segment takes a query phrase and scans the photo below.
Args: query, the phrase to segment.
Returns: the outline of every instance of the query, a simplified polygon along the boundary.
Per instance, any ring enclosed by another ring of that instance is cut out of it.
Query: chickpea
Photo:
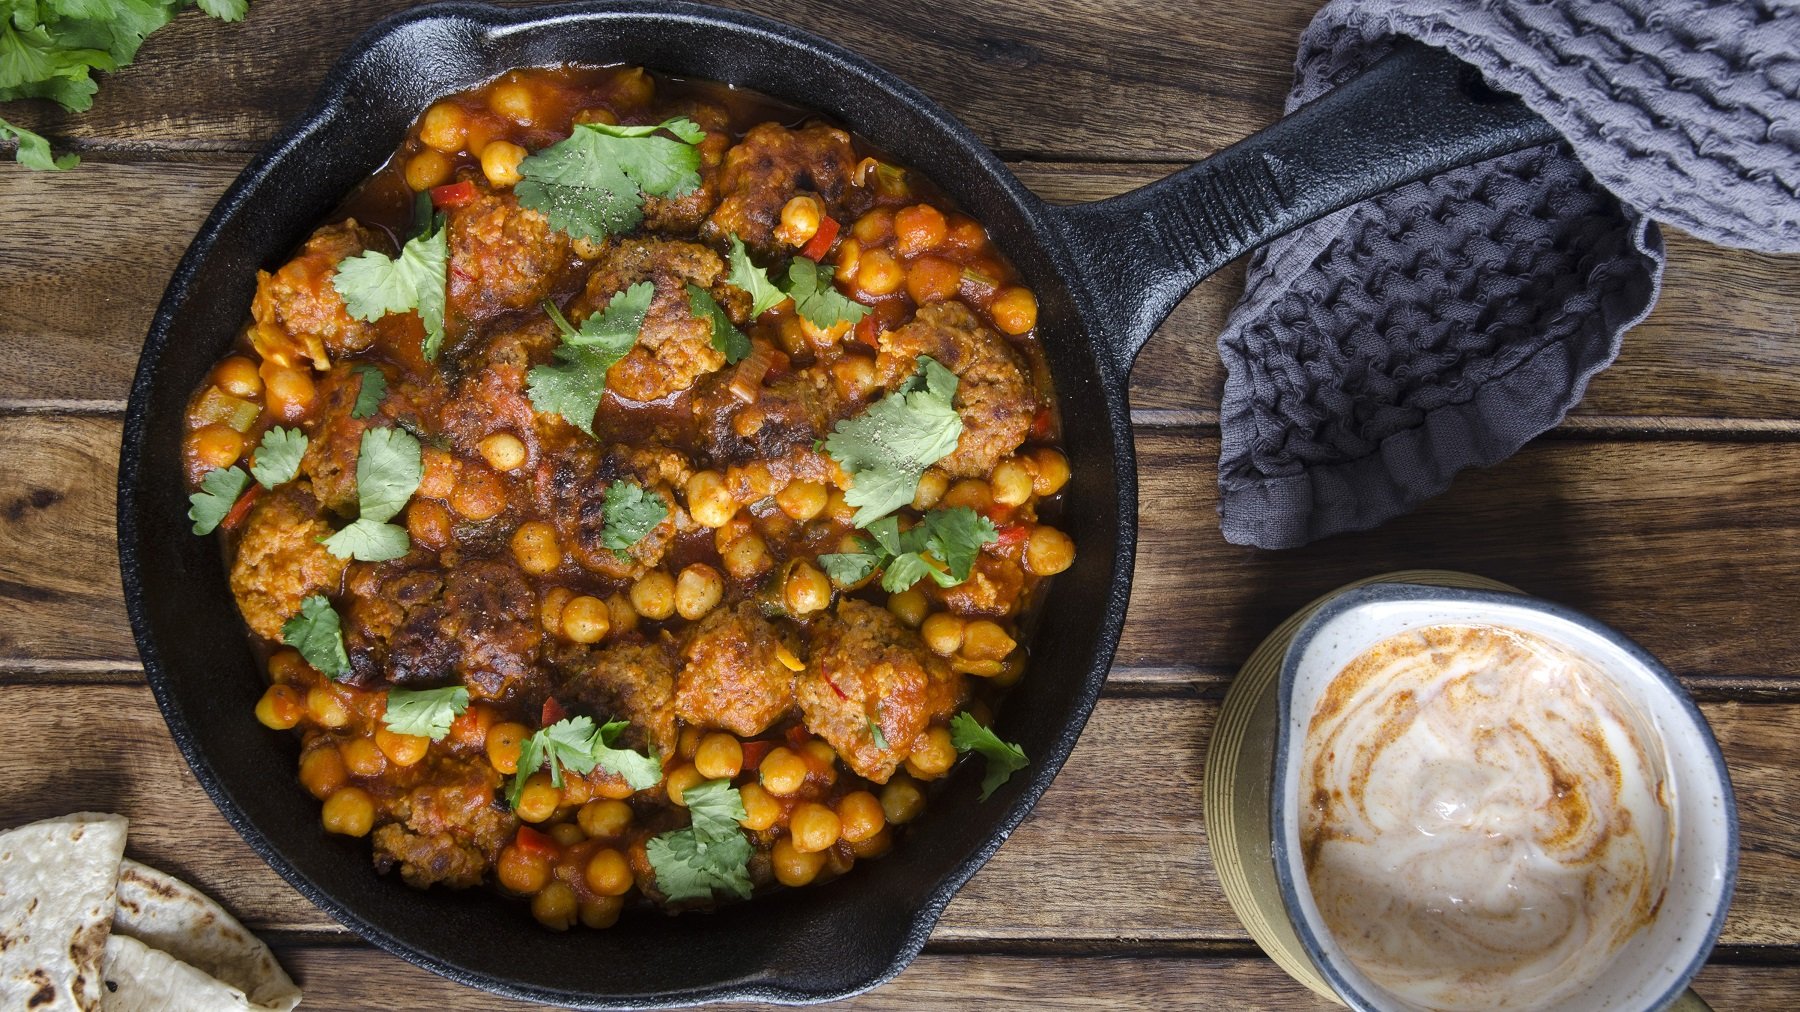
[[[509,141],[498,140],[489,142],[480,152],[480,161],[483,173],[490,185],[496,189],[511,187],[521,181],[520,163],[528,156],[526,149]]]
[[[738,513],[738,504],[727,489],[725,478],[715,470],[696,471],[689,479],[686,485],[688,511],[695,521],[703,526],[711,528],[723,528]]]
[[[683,728],[678,737],[677,754],[680,758],[691,761],[696,753],[705,732],[698,726],[690,725]]]
[[[419,135],[421,142],[445,154],[455,154],[461,151],[466,140],[468,128],[467,118],[460,107],[448,102],[439,102],[429,108],[423,118]]]
[[[580,900],[578,907],[580,921],[586,927],[597,930],[606,929],[617,923],[623,907],[623,897],[601,897],[593,900],[585,899]]]
[[[929,603],[923,592],[916,587],[890,595],[887,604],[888,610],[908,626],[918,628],[928,615]]]
[[[234,355],[222,360],[214,369],[213,382],[226,393],[242,399],[253,400],[262,395],[263,383],[254,362],[243,356]]]
[[[1034,493],[1041,497],[1053,495],[1064,487],[1070,478],[1070,468],[1067,458],[1059,451],[1053,448],[1044,447],[1033,451],[1031,455],[1032,462],[1035,466],[1033,487]]]
[[[760,784],[750,783],[739,788],[740,797],[746,812],[746,817],[740,821],[740,825],[753,831],[764,831],[774,826],[782,813],[781,805]]]
[[[869,249],[862,252],[856,283],[862,294],[876,297],[888,295],[900,289],[906,278],[905,270],[889,253],[881,249]]]
[[[576,596],[574,592],[565,587],[557,586],[546,591],[540,606],[540,621],[545,633],[551,635],[559,635],[563,634],[562,614],[566,604]]]
[[[297,650],[287,648],[275,652],[268,660],[268,674],[274,682],[284,683],[308,681],[318,674],[306,664]]]
[[[502,886],[515,893],[522,894],[533,894],[542,889],[550,879],[550,862],[547,856],[537,851],[525,849],[514,844],[508,844],[502,850],[496,865],[496,876]]]
[[[883,813],[887,822],[896,825],[904,824],[913,820],[923,811],[925,802],[923,791],[915,781],[905,776],[895,776],[883,787],[880,800]]]
[[[1023,559],[1025,567],[1030,573],[1040,576],[1050,576],[1064,571],[1073,564],[1075,550],[1073,542],[1066,534],[1052,527],[1040,525],[1033,529],[1027,540]]]
[[[974,478],[967,478],[958,481],[948,489],[942,500],[942,505],[946,507],[967,507],[978,512],[986,510],[992,503],[991,491],[987,482]]]
[[[722,561],[727,572],[735,578],[747,580],[766,572],[774,564],[763,538],[753,533],[745,535],[730,543],[722,554]]]
[[[454,521],[449,511],[437,502],[429,499],[415,499],[406,506],[406,525],[413,542],[433,551],[440,551],[449,545],[453,537]]]
[[[263,378],[266,394],[266,402],[269,413],[279,420],[290,423],[301,420],[310,411],[316,396],[315,384],[309,373],[304,369],[270,365],[265,362]]]
[[[307,708],[314,721],[323,727],[334,728],[342,727],[349,722],[350,716],[348,706],[344,698],[334,687],[327,685],[317,685],[307,692]]]
[[[804,246],[814,237],[821,225],[824,214],[824,207],[818,198],[808,194],[798,194],[788,200],[781,210],[779,223],[773,234],[777,240],[796,247]]]
[[[832,375],[840,396],[846,401],[861,401],[875,390],[876,384],[874,360],[862,355],[844,355],[831,364]]]
[[[514,812],[521,820],[531,823],[540,823],[549,819],[560,805],[562,800],[562,791],[553,784],[550,774],[546,770],[530,774],[521,792]]]
[[[886,820],[881,802],[871,792],[865,790],[852,792],[837,800],[836,812],[841,828],[841,839],[853,844],[865,841],[879,833],[885,828]]]
[[[450,494],[449,504],[457,513],[470,520],[483,521],[497,516],[506,509],[508,491],[505,481],[495,472],[480,466],[465,467]]]
[[[562,556],[555,529],[551,524],[541,521],[530,521],[520,525],[510,540],[510,547],[521,568],[531,575],[546,575],[558,569],[562,562]]]
[[[824,510],[828,502],[828,491],[822,483],[808,481],[794,481],[776,494],[776,504],[788,517],[801,522],[811,520]]]
[[[917,204],[902,209],[894,214],[893,224],[896,240],[895,249],[901,256],[910,258],[934,249],[944,242],[947,234],[947,223],[941,211],[929,204]]]
[[[573,117],[573,123],[577,124],[594,123],[608,125],[618,125],[618,117],[608,109],[601,107],[594,107],[581,110]]]
[[[925,618],[920,628],[921,635],[929,649],[942,656],[954,655],[962,646],[965,634],[965,622],[961,617],[947,612],[933,613]]]
[[[488,732],[496,722],[496,712],[494,708],[484,704],[477,703],[469,706],[463,714],[453,720],[446,739],[450,743],[459,748],[484,750]]]
[[[782,837],[776,841],[771,853],[771,864],[777,880],[784,885],[795,887],[807,885],[815,879],[824,865],[826,856],[823,852],[804,852],[797,849],[790,837]]]
[[[913,750],[905,764],[908,773],[918,779],[934,779],[943,775],[954,764],[956,753],[949,730],[943,727],[931,727],[925,734],[922,741],[915,743]]]
[[[987,619],[975,619],[966,624],[961,654],[970,659],[998,661],[1004,659],[1018,644],[999,624]]]
[[[488,730],[485,741],[485,751],[491,766],[498,772],[509,775],[516,772],[523,743],[532,733],[525,725],[515,722],[502,722],[494,725]]]
[[[785,747],[776,747],[765,756],[759,768],[759,777],[762,787],[771,794],[785,796],[798,792],[804,784],[808,771],[807,763],[795,752]]]
[[[633,817],[632,809],[626,802],[616,799],[601,799],[588,802],[577,812],[577,820],[582,829],[588,836],[598,839],[617,838],[631,825]]]
[[[366,836],[373,827],[374,815],[374,802],[368,793],[356,787],[343,787],[331,794],[325,801],[322,808],[321,819],[324,828],[329,832],[355,837]]]
[[[445,183],[455,166],[447,155],[432,148],[427,147],[407,160],[404,167],[404,177],[409,187],[416,192],[428,190]]]
[[[844,238],[839,241],[835,254],[836,270],[834,275],[835,279],[848,282],[855,280],[860,265],[861,243],[853,238]]]
[[[577,918],[578,896],[570,886],[560,881],[549,881],[532,899],[531,908],[534,918],[544,927],[557,931],[564,931],[573,926]]]
[[[634,610],[642,617],[658,621],[665,620],[675,614],[675,579],[664,570],[653,570],[638,579],[630,588],[629,597]]]
[[[912,502],[913,507],[921,512],[929,510],[938,504],[947,491],[949,484],[948,478],[944,472],[935,468],[927,470],[922,474]]]
[[[722,575],[711,566],[703,563],[693,563],[684,568],[677,579],[674,593],[676,610],[685,620],[696,621],[712,611],[718,604],[722,597],[724,587]]]
[[[491,111],[521,126],[535,126],[537,111],[537,97],[529,86],[516,82],[504,81],[492,88],[488,95],[488,106]]]
[[[834,810],[824,805],[813,802],[804,802],[796,807],[790,817],[789,828],[793,848],[803,853],[814,853],[826,850],[837,842],[841,832],[840,819]]]
[[[849,842],[849,849],[854,858],[859,860],[875,858],[886,854],[892,847],[892,834],[885,827],[873,835],[861,841]]]
[[[866,247],[877,243],[891,235],[894,219],[893,211],[883,208],[877,208],[866,213],[853,224],[851,231],[857,241]]]
[[[797,615],[805,615],[823,610],[830,604],[832,589],[829,579],[817,568],[807,562],[798,562],[788,572],[784,587],[784,601],[790,613]]]
[[[717,732],[708,734],[701,740],[694,757],[694,765],[704,779],[710,780],[736,777],[741,770],[743,758],[742,745],[736,737],[728,733]]]
[[[416,494],[422,497],[443,500],[448,499],[456,483],[458,468],[456,459],[444,450],[427,446],[422,449],[421,456],[423,471]]]
[[[483,438],[478,444],[478,450],[491,467],[499,471],[512,471],[524,465],[527,461],[527,449],[522,441],[511,432],[494,432]]]
[[[567,848],[583,842],[587,837],[578,824],[563,822],[551,826],[547,834],[557,845]]]
[[[813,772],[824,774],[828,784],[834,782],[836,774],[835,767],[838,757],[836,752],[830,744],[821,739],[814,738],[807,741],[801,746],[801,750],[810,761]]]
[[[620,72],[613,84],[613,100],[619,104],[640,106],[649,103],[655,95],[655,81],[643,67],[633,67]]]
[[[396,766],[405,767],[414,765],[424,758],[428,750],[431,739],[425,736],[397,733],[382,726],[375,732],[375,742],[385,757]]]
[[[950,217],[948,226],[947,243],[963,249],[977,251],[985,247],[988,242],[988,236],[980,223],[965,215],[955,214]]]
[[[317,798],[323,800],[341,787],[348,778],[348,772],[338,749],[328,739],[304,752],[299,765],[299,777],[306,789]]]
[[[255,707],[255,716],[264,726],[274,730],[286,730],[296,726],[306,711],[305,703],[299,691],[293,685],[275,684],[267,688]]]
[[[604,601],[612,629],[622,634],[637,630],[639,616],[625,595],[615,592]]]
[[[604,848],[595,852],[585,867],[583,876],[587,885],[599,896],[621,896],[630,891],[634,884],[634,877],[625,856],[617,849]]]
[[[989,483],[994,503],[1007,506],[1020,506],[1033,495],[1035,481],[1032,469],[1028,464],[1016,459],[1007,459],[995,464]]]
[[[356,777],[369,778],[379,776],[387,767],[386,758],[372,739],[365,737],[357,737],[341,743],[340,748],[346,767]]]
[[[908,293],[915,303],[922,305],[955,298],[960,290],[961,280],[961,267],[953,262],[934,256],[921,256],[912,262],[907,271],[906,285]]]
[[[826,514],[830,519],[843,523],[849,523],[853,521],[857,508],[848,504],[842,487],[833,489],[830,493],[826,510]]]
[[[591,596],[583,595],[572,599],[565,606],[560,617],[563,635],[573,642],[587,644],[598,642],[608,634],[611,624],[607,603]]]
[[[1038,309],[1036,298],[1030,290],[1023,287],[1016,286],[1003,289],[989,305],[989,313],[996,326],[1005,333],[1016,336],[1025,334],[1035,326]]]
[[[684,792],[702,783],[705,779],[694,765],[683,765],[667,774],[665,786],[669,800],[678,806],[686,807]]]
[[[190,433],[187,437],[189,451],[198,463],[208,468],[222,468],[229,467],[238,460],[244,449],[244,436],[223,423],[212,423],[204,426]]]

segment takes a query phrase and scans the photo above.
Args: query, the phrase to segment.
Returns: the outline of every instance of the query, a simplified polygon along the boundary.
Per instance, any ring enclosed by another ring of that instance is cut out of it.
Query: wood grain
[[[1070,760],[1032,816],[949,906],[934,939],[940,943],[993,946],[1025,942],[1163,944],[1248,941],[1220,891],[1206,844],[1201,807],[1200,771],[1217,705],[1205,700],[1112,698],[1102,701]],[[191,777],[170,740],[147,689],[138,686],[42,684],[10,685],[0,697],[0,722],[13,742],[34,744],[0,751],[0,777],[12,787],[0,800],[0,827],[73,810],[116,810],[131,817],[130,852],[208,890],[257,930],[338,933],[328,918],[280,881],[232,831]],[[1739,798],[1743,852],[1737,897],[1723,932],[1724,945],[1800,945],[1800,926],[1790,914],[1800,902],[1800,822],[1793,813],[1791,769],[1800,768],[1799,704],[1729,704],[1704,706],[1726,755]],[[287,781],[270,789],[300,789]]]

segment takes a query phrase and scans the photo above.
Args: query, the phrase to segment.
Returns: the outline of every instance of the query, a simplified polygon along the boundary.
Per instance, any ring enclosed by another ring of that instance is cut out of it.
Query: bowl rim
[[[1528,594],[1404,583],[1371,584],[1347,590],[1319,608],[1296,632],[1284,655],[1277,687],[1278,713],[1270,798],[1271,855],[1284,909],[1309,960],[1346,1005],[1358,1012],[1383,1012],[1342,971],[1304,914],[1299,894],[1304,875],[1297,872],[1285,829],[1289,806],[1284,805],[1292,749],[1291,732],[1295,685],[1301,660],[1314,637],[1334,620],[1351,611],[1376,604],[1445,602],[1492,605],[1535,611],[1602,638],[1650,677],[1650,684],[1669,698],[1675,717],[1684,721],[1705,749],[1712,785],[1717,787],[1725,823],[1723,865],[1718,897],[1700,933],[1703,937],[1673,983],[1644,1008],[1662,1009],[1678,998],[1704,966],[1716,944],[1735,891],[1739,860],[1738,815],[1728,767],[1708,721],[1671,671],[1645,649],[1619,631],[1576,609]]]

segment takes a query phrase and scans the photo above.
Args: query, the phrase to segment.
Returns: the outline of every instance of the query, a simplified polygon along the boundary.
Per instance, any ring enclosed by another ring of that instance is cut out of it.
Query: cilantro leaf
[[[553,227],[576,237],[598,241],[608,235],[633,230],[642,222],[644,194],[678,198],[700,186],[698,143],[706,132],[689,119],[677,117],[652,126],[621,126],[598,123],[578,124],[566,139],[525,158],[518,167],[522,178],[513,188],[521,206],[544,213]],[[666,129],[675,139],[657,135]]]
[[[339,678],[350,670],[342,636],[339,616],[324,595],[316,593],[303,598],[299,613],[284,622],[281,633],[282,642],[297,649],[308,664],[333,679]]]
[[[682,793],[692,820],[690,827],[661,834],[646,842],[646,855],[654,871],[659,889],[673,902],[711,898],[717,891],[748,899],[753,889],[747,866],[754,850],[738,824],[747,817],[739,792],[725,779],[716,779],[692,786]]]
[[[410,537],[406,528],[394,524],[377,521],[365,517],[360,518],[321,541],[334,556],[372,562],[386,561],[403,557],[410,551]]]
[[[850,587],[867,578],[880,564],[880,556],[866,552],[856,553],[832,553],[818,556],[817,560],[829,578],[840,587]]]
[[[469,690],[461,685],[434,689],[416,690],[394,687],[388,690],[383,721],[393,733],[423,736],[435,741],[443,739],[448,733],[453,721],[467,709],[470,699]]]
[[[686,287],[689,296],[690,310],[694,318],[710,322],[712,344],[724,355],[728,364],[735,364],[747,355],[752,348],[748,337],[736,327],[707,290],[689,283]]]
[[[752,299],[751,319],[753,320],[790,297],[771,281],[766,270],[757,266],[751,261],[743,241],[735,235],[730,235],[730,271],[726,279],[728,283],[748,293]]]
[[[445,296],[449,255],[446,230],[441,216],[427,232],[406,241],[397,260],[375,249],[340,261],[331,281],[351,316],[370,323],[388,314],[417,311],[427,333],[421,352],[428,361],[435,359],[444,338]]]
[[[889,744],[881,727],[875,720],[866,718],[871,738],[876,747],[885,751],[889,749]]]
[[[208,15],[216,19],[227,22],[241,21],[247,14],[248,0],[196,0],[197,6]]]
[[[538,731],[523,743],[519,762],[509,794],[509,804],[516,809],[521,792],[530,777],[548,762],[553,786],[563,786],[563,768],[585,775],[598,767],[624,778],[634,790],[641,790],[661,780],[661,764],[656,758],[613,747],[612,743],[628,724],[619,720],[597,728],[591,718],[584,715],[564,719]]]
[[[873,404],[861,415],[838,422],[825,444],[825,451],[852,477],[845,501],[858,508],[853,521],[861,528],[911,502],[924,470],[954,451],[962,431],[962,419],[951,403],[958,383],[956,376],[929,356],[918,357],[919,371],[897,390]]]
[[[14,160],[28,168],[43,171],[68,170],[79,164],[80,158],[72,153],[54,157],[48,140],[39,134],[0,119],[0,141],[9,140],[18,142]]]
[[[906,552],[891,559],[884,570],[882,587],[892,593],[909,589],[923,579],[929,577],[940,586],[949,587],[961,582],[932,564],[930,557],[920,552]]]
[[[839,292],[833,284],[834,267],[820,265],[804,257],[796,257],[790,262],[785,290],[794,300],[797,312],[809,322],[820,329],[828,329],[844,322],[856,323],[870,311],[869,307],[850,299]]]
[[[984,727],[967,712],[957,714],[951,721],[952,742],[959,752],[975,751],[983,756],[986,766],[980,799],[984,801],[1016,771],[1028,765],[1028,759],[1019,745],[1004,742],[988,728]]]
[[[669,516],[669,506],[661,497],[628,480],[618,480],[609,485],[604,496],[602,543],[621,557],[659,525]]]
[[[983,546],[998,540],[998,531],[992,521],[966,506],[931,511],[924,516],[919,529],[923,529],[925,549],[948,566],[950,574],[958,584],[968,579],[975,560]]]
[[[385,375],[378,367],[365,363],[353,366],[353,371],[360,379],[358,394],[351,411],[351,417],[355,419],[365,419],[374,416],[387,392],[388,385]]]
[[[423,475],[422,454],[419,439],[399,428],[370,428],[361,437],[356,478],[359,501],[359,518],[380,523],[389,520],[403,508],[417,489]]]
[[[190,495],[189,519],[193,521],[192,533],[205,536],[215,530],[232,508],[249,483],[249,478],[242,469],[235,466],[210,471],[202,478],[201,491]]]
[[[616,747],[617,738],[630,725],[627,720],[608,721],[601,726],[594,750],[595,765],[610,774],[623,778],[633,791],[644,790],[654,786],[661,781],[663,774],[660,759],[656,756]]]
[[[289,429],[277,426],[266,431],[250,462],[250,470],[258,483],[270,489],[293,479],[297,473],[302,458],[309,444],[308,437],[298,429]]]
[[[589,316],[577,331],[554,305],[547,301],[544,307],[564,337],[554,355],[561,364],[533,366],[527,375],[529,397],[536,412],[559,415],[592,437],[592,422],[604,394],[607,371],[632,350],[655,293],[654,284],[642,281],[612,296],[604,310]]]

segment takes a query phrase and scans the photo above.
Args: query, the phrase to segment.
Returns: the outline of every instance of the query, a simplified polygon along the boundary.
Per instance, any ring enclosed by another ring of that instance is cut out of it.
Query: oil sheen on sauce
[[[1654,917],[1666,889],[1672,854],[1672,804],[1660,745],[1631,704],[1593,664],[1538,637],[1492,626],[1442,625],[1418,629],[1382,641],[1350,662],[1329,684],[1309,724],[1301,775],[1301,841],[1308,880],[1326,927],[1352,964],[1413,1008],[1438,1010],[1553,1008],[1597,979],[1630,936]]]

